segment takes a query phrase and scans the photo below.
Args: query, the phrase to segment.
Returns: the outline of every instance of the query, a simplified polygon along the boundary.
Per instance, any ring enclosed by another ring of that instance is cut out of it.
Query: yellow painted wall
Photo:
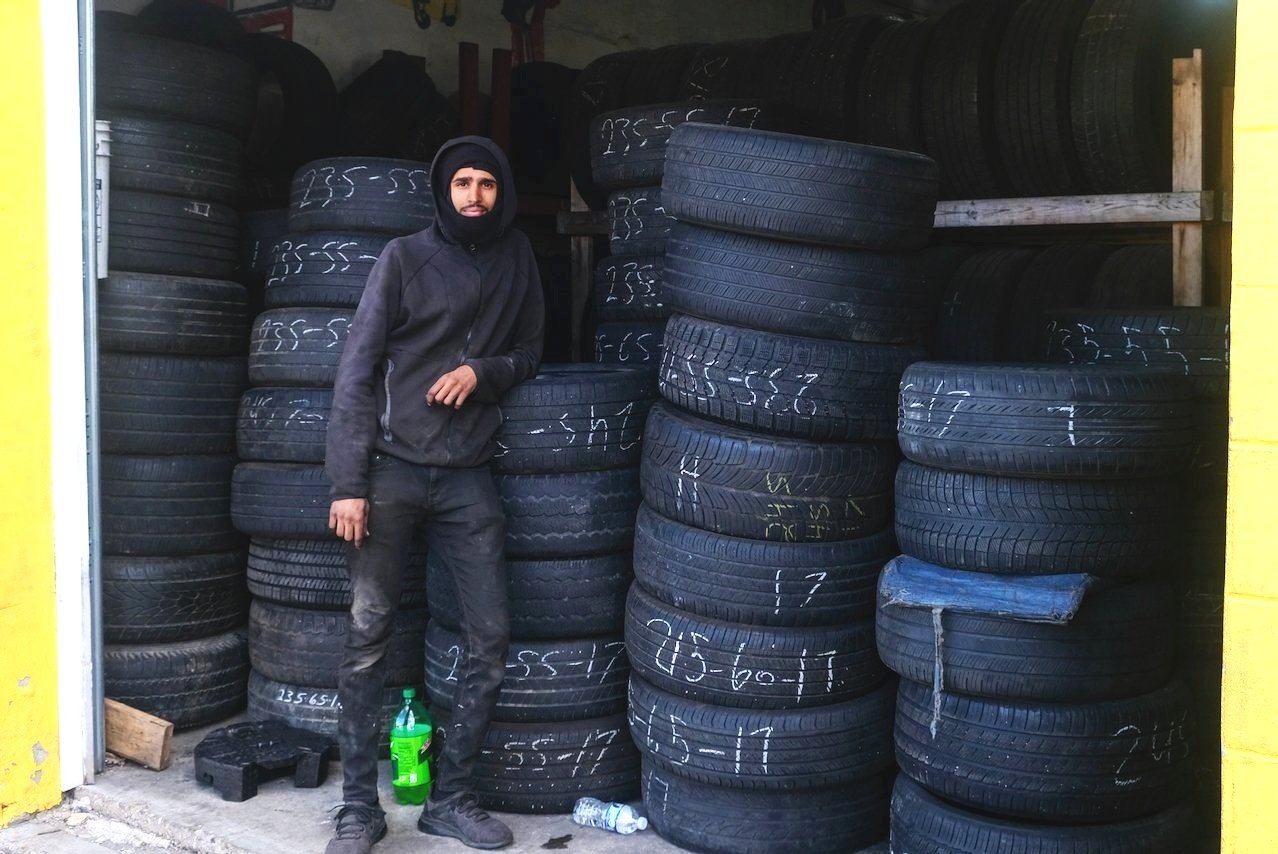
[[[4,320],[0,343],[0,658],[0,827],[19,815],[52,806],[60,800],[56,666],[51,461],[48,247],[46,213],[44,108],[39,0],[3,0],[0,4],[0,126],[0,273],[3,277]]]
[[[1278,51],[1273,50],[1272,35],[1278,31],[1278,5],[1270,0],[1239,0],[1235,109],[1235,188],[1231,340],[1230,441],[1222,750],[1223,754],[1222,851],[1228,854],[1253,854],[1278,851],[1278,709],[1278,566],[1274,543],[1278,480],[1278,137]]]

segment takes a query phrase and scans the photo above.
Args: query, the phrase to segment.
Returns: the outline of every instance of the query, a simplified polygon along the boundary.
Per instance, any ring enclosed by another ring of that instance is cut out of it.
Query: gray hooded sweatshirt
[[[460,141],[483,144],[499,167],[500,206],[488,215],[501,216],[501,232],[490,242],[469,246],[454,241],[437,223],[419,232],[390,241],[371,271],[339,364],[328,431],[325,466],[333,498],[367,497],[370,453],[377,451],[420,465],[470,468],[490,462],[502,416],[496,403],[509,388],[535,375],[540,363],[544,331],[543,293],[533,253],[526,235],[510,226],[515,216],[514,180],[506,157],[496,145],[483,137],[462,137],[441,149],[431,167],[431,178],[436,205],[450,205],[450,175],[436,175],[443,153]],[[426,391],[444,374],[464,364],[474,369],[479,385],[459,410],[442,404],[426,405]]]

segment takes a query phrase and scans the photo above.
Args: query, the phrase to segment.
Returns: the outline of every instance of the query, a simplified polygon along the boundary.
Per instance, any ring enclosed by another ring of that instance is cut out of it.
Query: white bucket
[[[107,277],[109,268],[109,209],[111,124],[106,120],[95,120],[95,129],[94,218],[95,226],[95,278],[100,279]]]

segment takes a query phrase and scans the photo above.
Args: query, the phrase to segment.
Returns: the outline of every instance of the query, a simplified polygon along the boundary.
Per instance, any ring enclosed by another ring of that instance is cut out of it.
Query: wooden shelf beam
[[[934,224],[935,228],[1127,224],[1159,224],[1210,221],[1216,217],[1214,193],[1198,190],[1189,192],[1146,193],[940,201],[937,206]]]
[[[1128,224],[1161,224],[1210,222],[1217,219],[1216,196],[1211,190],[1179,192],[942,201],[937,204],[934,227],[942,228]],[[607,213],[600,211],[562,211],[558,214],[557,229],[560,234],[585,235],[606,235],[608,231]]]

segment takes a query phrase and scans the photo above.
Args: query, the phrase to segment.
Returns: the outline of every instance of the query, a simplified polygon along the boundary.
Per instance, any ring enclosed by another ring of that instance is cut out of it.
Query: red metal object
[[[511,48],[512,65],[544,61],[544,18],[547,10],[558,6],[560,0],[537,0],[533,8],[529,24],[526,28],[512,24],[512,44]]]
[[[269,33],[290,41],[293,39],[293,9],[289,0],[230,0],[230,8],[247,32],[256,33]],[[208,0],[215,3],[219,0]]]

